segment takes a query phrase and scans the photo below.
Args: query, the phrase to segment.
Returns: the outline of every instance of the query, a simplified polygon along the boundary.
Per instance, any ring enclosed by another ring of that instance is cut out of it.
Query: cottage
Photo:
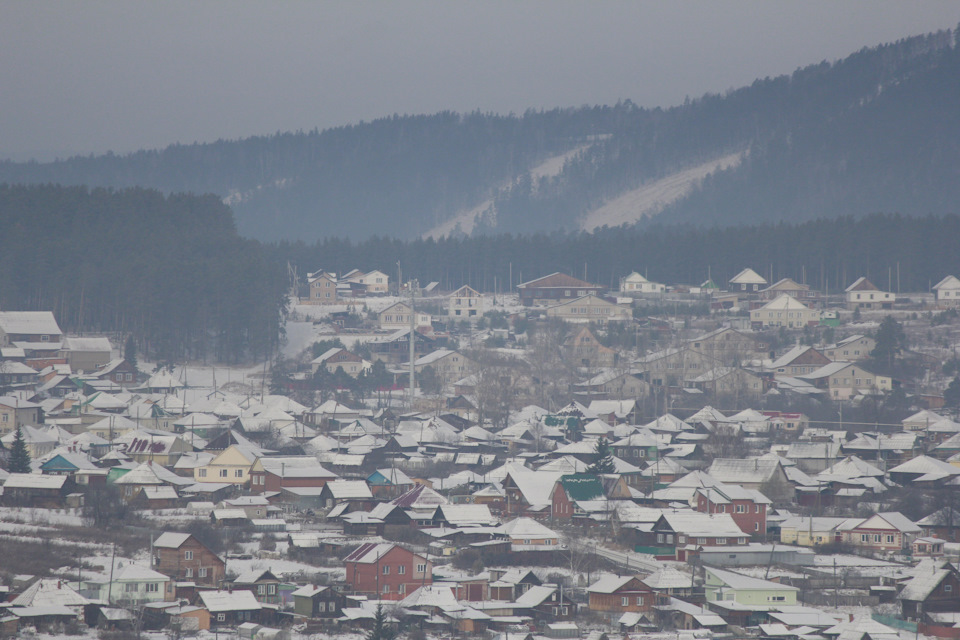
[[[907,547],[911,539],[921,533],[920,527],[898,512],[878,513],[842,531],[842,541],[865,550],[885,552],[893,551],[898,552]]]
[[[356,378],[362,373],[372,367],[372,364],[359,356],[343,348],[337,347],[333,347],[311,361],[311,365],[312,373],[315,375],[320,368],[324,368],[328,372],[332,374],[341,369],[351,377]]]
[[[818,297],[819,292],[811,290],[810,286],[806,284],[800,284],[789,278],[784,278],[760,291],[760,298],[764,300],[771,300],[775,299],[781,295],[788,295],[795,299],[803,301],[815,301]]]
[[[746,606],[774,609],[786,606],[796,606],[799,588],[774,582],[751,577],[738,573],[711,567],[705,567],[706,579],[704,589],[707,602],[717,602],[732,601]]]
[[[956,307],[960,305],[960,279],[953,275],[949,275],[933,286],[937,305],[942,308]]]
[[[637,612],[643,612],[652,610],[654,603],[654,595],[652,591],[645,583],[635,576],[615,576],[609,575],[602,578],[587,588],[588,598],[588,606],[591,611],[614,613]]]
[[[638,272],[635,271],[620,279],[620,293],[631,295],[660,295],[666,292],[666,285],[650,281]]]
[[[759,491],[743,488],[738,485],[717,484],[710,487],[697,489],[697,511],[704,513],[729,513],[740,529],[749,535],[764,536],[767,530],[766,521],[767,508],[772,502]]]
[[[343,594],[329,586],[320,586],[311,584],[299,588],[292,593],[294,601],[294,614],[309,618],[336,618],[340,617],[345,601]]]
[[[319,271],[314,273],[308,274],[307,278],[309,294],[307,300],[301,300],[301,303],[312,304],[324,304],[336,302],[337,298],[337,279],[335,275],[324,271]]]
[[[729,280],[729,287],[731,291],[750,292],[759,292],[768,281],[751,268],[746,268]]]
[[[824,389],[835,400],[846,400],[856,395],[868,395],[888,392],[893,389],[893,381],[891,377],[874,373],[866,369],[857,363],[843,362],[832,362],[811,373],[795,376],[800,380],[809,382],[819,389]]]
[[[197,595],[197,602],[211,613],[211,627],[235,626],[247,622],[257,622],[261,621],[262,604],[258,602],[253,593],[247,590],[225,591],[199,591]]]

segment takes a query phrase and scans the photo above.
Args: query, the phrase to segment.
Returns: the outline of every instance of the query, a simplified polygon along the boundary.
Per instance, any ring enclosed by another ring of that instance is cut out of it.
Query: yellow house
[[[258,458],[257,454],[248,448],[234,444],[216,456],[206,465],[194,469],[194,479],[199,482],[229,483],[239,485],[246,485],[249,481],[251,468]]]
[[[809,547],[832,544],[839,541],[842,530],[863,520],[856,518],[812,517],[793,516],[781,522],[780,535],[780,543]]]

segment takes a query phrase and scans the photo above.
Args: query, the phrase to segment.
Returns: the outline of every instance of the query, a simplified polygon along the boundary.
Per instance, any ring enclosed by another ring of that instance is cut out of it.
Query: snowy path
[[[736,167],[742,161],[742,153],[733,153],[720,158],[673,174],[623,194],[587,214],[580,226],[582,230],[592,231],[605,225],[612,227],[634,223],[646,216],[653,215],[667,205],[679,199],[691,191],[699,181],[715,171]]]

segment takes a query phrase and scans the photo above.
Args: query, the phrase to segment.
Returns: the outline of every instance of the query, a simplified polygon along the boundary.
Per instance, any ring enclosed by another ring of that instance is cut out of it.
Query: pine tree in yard
[[[12,473],[31,473],[31,458],[26,446],[21,427],[19,425],[16,430],[15,438],[12,445],[9,463],[9,471]]]
[[[395,633],[385,623],[386,616],[383,611],[382,604],[378,604],[376,609],[373,627],[367,635],[365,640],[393,640]]]
[[[128,363],[134,367],[137,367],[137,350],[136,343],[132,334],[130,334],[125,342],[124,351],[124,358]]]
[[[943,394],[944,400],[944,406],[948,408],[955,409],[960,408],[960,376],[955,376]]]
[[[615,473],[615,468],[613,458],[608,443],[604,438],[600,438],[595,446],[594,461],[592,465],[587,469],[587,473],[597,475]]]

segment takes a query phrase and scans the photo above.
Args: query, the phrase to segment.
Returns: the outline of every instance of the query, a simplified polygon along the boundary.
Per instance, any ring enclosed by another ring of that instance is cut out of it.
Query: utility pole
[[[415,395],[415,320],[416,315],[415,308],[415,287],[419,285],[416,280],[410,280],[410,320],[409,353],[409,408],[413,407]]]

